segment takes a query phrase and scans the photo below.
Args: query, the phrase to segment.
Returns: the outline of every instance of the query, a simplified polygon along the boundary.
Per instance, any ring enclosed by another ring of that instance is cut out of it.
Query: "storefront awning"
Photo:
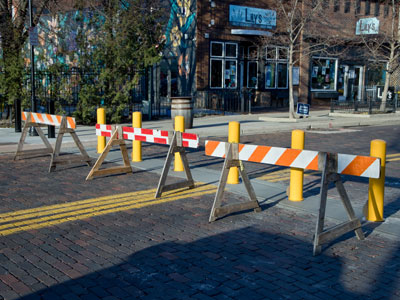
[[[231,34],[234,35],[249,35],[266,36],[272,36],[272,33],[268,31],[256,30],[238,29],[231,29]]]

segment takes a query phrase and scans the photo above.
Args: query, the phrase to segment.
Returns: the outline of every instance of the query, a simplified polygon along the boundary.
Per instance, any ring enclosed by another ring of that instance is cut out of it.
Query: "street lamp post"
[[[34,46],[32,42],[33,38],[30,38],[31,61],[31,111],[36,113],[37,109],[36,105],[35,88],[35,81],[34,52]],[[30,19],[29,17],[30,27],[30,35],[34,35],[33,19],[33,15],[32,0],[29,0],[29,12]],[[38,135],[34,127],[30,127],[30,136],[38,136]]]

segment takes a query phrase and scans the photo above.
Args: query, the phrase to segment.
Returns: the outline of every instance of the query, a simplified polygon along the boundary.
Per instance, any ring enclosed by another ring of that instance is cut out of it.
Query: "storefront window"
[[[226,42],[227,43],[219,42],[211,42],[211,47],[210,52],[211,56],[210,61],[210,88],[226,88],[233,89],[237,88],[237,68],[238,44],[234,43]]]
[[[274,89],[276,88],[281,89],[286,89],[288,86],[288,62],[287,64],[288,56],[288,49],[284,47],[267,47],[266,52],[265,78],[265,89]]]
[[[337,59],[333,58],[314,57],[312,60],[311,75],[311,89],[313,90],[336,91],[337,64]]]
[[[383,66],[376,66],[368,68],[366,74],[366,85],[370,86],[379,85],[384,85],[385,81],[386,72],[385,69],[385,65],[381,65]]]

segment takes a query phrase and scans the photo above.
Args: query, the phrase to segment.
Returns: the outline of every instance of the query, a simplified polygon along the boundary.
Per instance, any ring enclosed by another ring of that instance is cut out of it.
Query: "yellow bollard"
[[[240,141],[240,123],[235,121],[231,121],[233,122],[229,122],[229,126],[228,141],[230,143],[239,143]],[[231,167],[229,171],[227,182],[227,184],[239,184],[239,172],[238,167]]]
[[[376,139],[371,141],[370,150],[370,156],[380,158],[381,160],[381,173],[380,178],[376,179],[370,178],[369,183],[368,212],[367,219],[370,221],[383,221],[384,199],[385,172],[386,158],[386,142],[382,140]]]
[[[175,116],[175,123],[174,127],[175,131],[185,132],[185,121],[183,116]],[[174,171],[180,172],[184,171],[184,167],[181,158],[180,153],[176,152],[175,155],[174,167]]]
[[[289,199],[291,201],[303,201],[303,188],[304,170],[299,168],[291,168],[290,172],[290,176]],[[293,130],[292,132],[291,149],[298,149],[303,150],[305,142],[305,135],[304,131],[300,130]]]
[[[105,109],[103,108],[98,108],[97,111],[97,124],[106,124],[106,120]],[[97,153],[102,153],[106,145],[106,137],[102,136],[98,136],[98,142],[97,149]]]
[[[142,142],[140,141],[133,141],[132,144],[132,162],[141,162],[142,160]],[[132,127],[135,128],[141,128],[142,126],[142,113],[140,112],[133,112],[132,117]]]

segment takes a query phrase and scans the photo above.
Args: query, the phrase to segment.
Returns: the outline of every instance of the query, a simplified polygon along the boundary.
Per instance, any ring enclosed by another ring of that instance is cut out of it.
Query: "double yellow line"
[[[386,162],[399,161],[400,159],[400,153],[396,153],[394,154],[390,154],[386,155]]]
[[[259,177],[256,178],[258,179],[265,180],[271,182],[276,182],[288,180],[290,179],[290,168],[287,168],[285,169],[274,171]],[[306,177],[312,175],[317,175],[321,173],[317,171],[312,171],[306,170],[304,173],[304,177]]]
[[[8,235],[23,231],[43,228],[60,224],[67,222],[85,219],[91,217],[154,205],[207,194],[211,194],[216,192],[216,186],[202,184],[204,185],[199,185],[194,189],[186,189],[164,193],[163,197],[154,200],[155,189],[146,190],[110,196],[95,198],[60,204],[22,210],[0,214],[0,236]]]

